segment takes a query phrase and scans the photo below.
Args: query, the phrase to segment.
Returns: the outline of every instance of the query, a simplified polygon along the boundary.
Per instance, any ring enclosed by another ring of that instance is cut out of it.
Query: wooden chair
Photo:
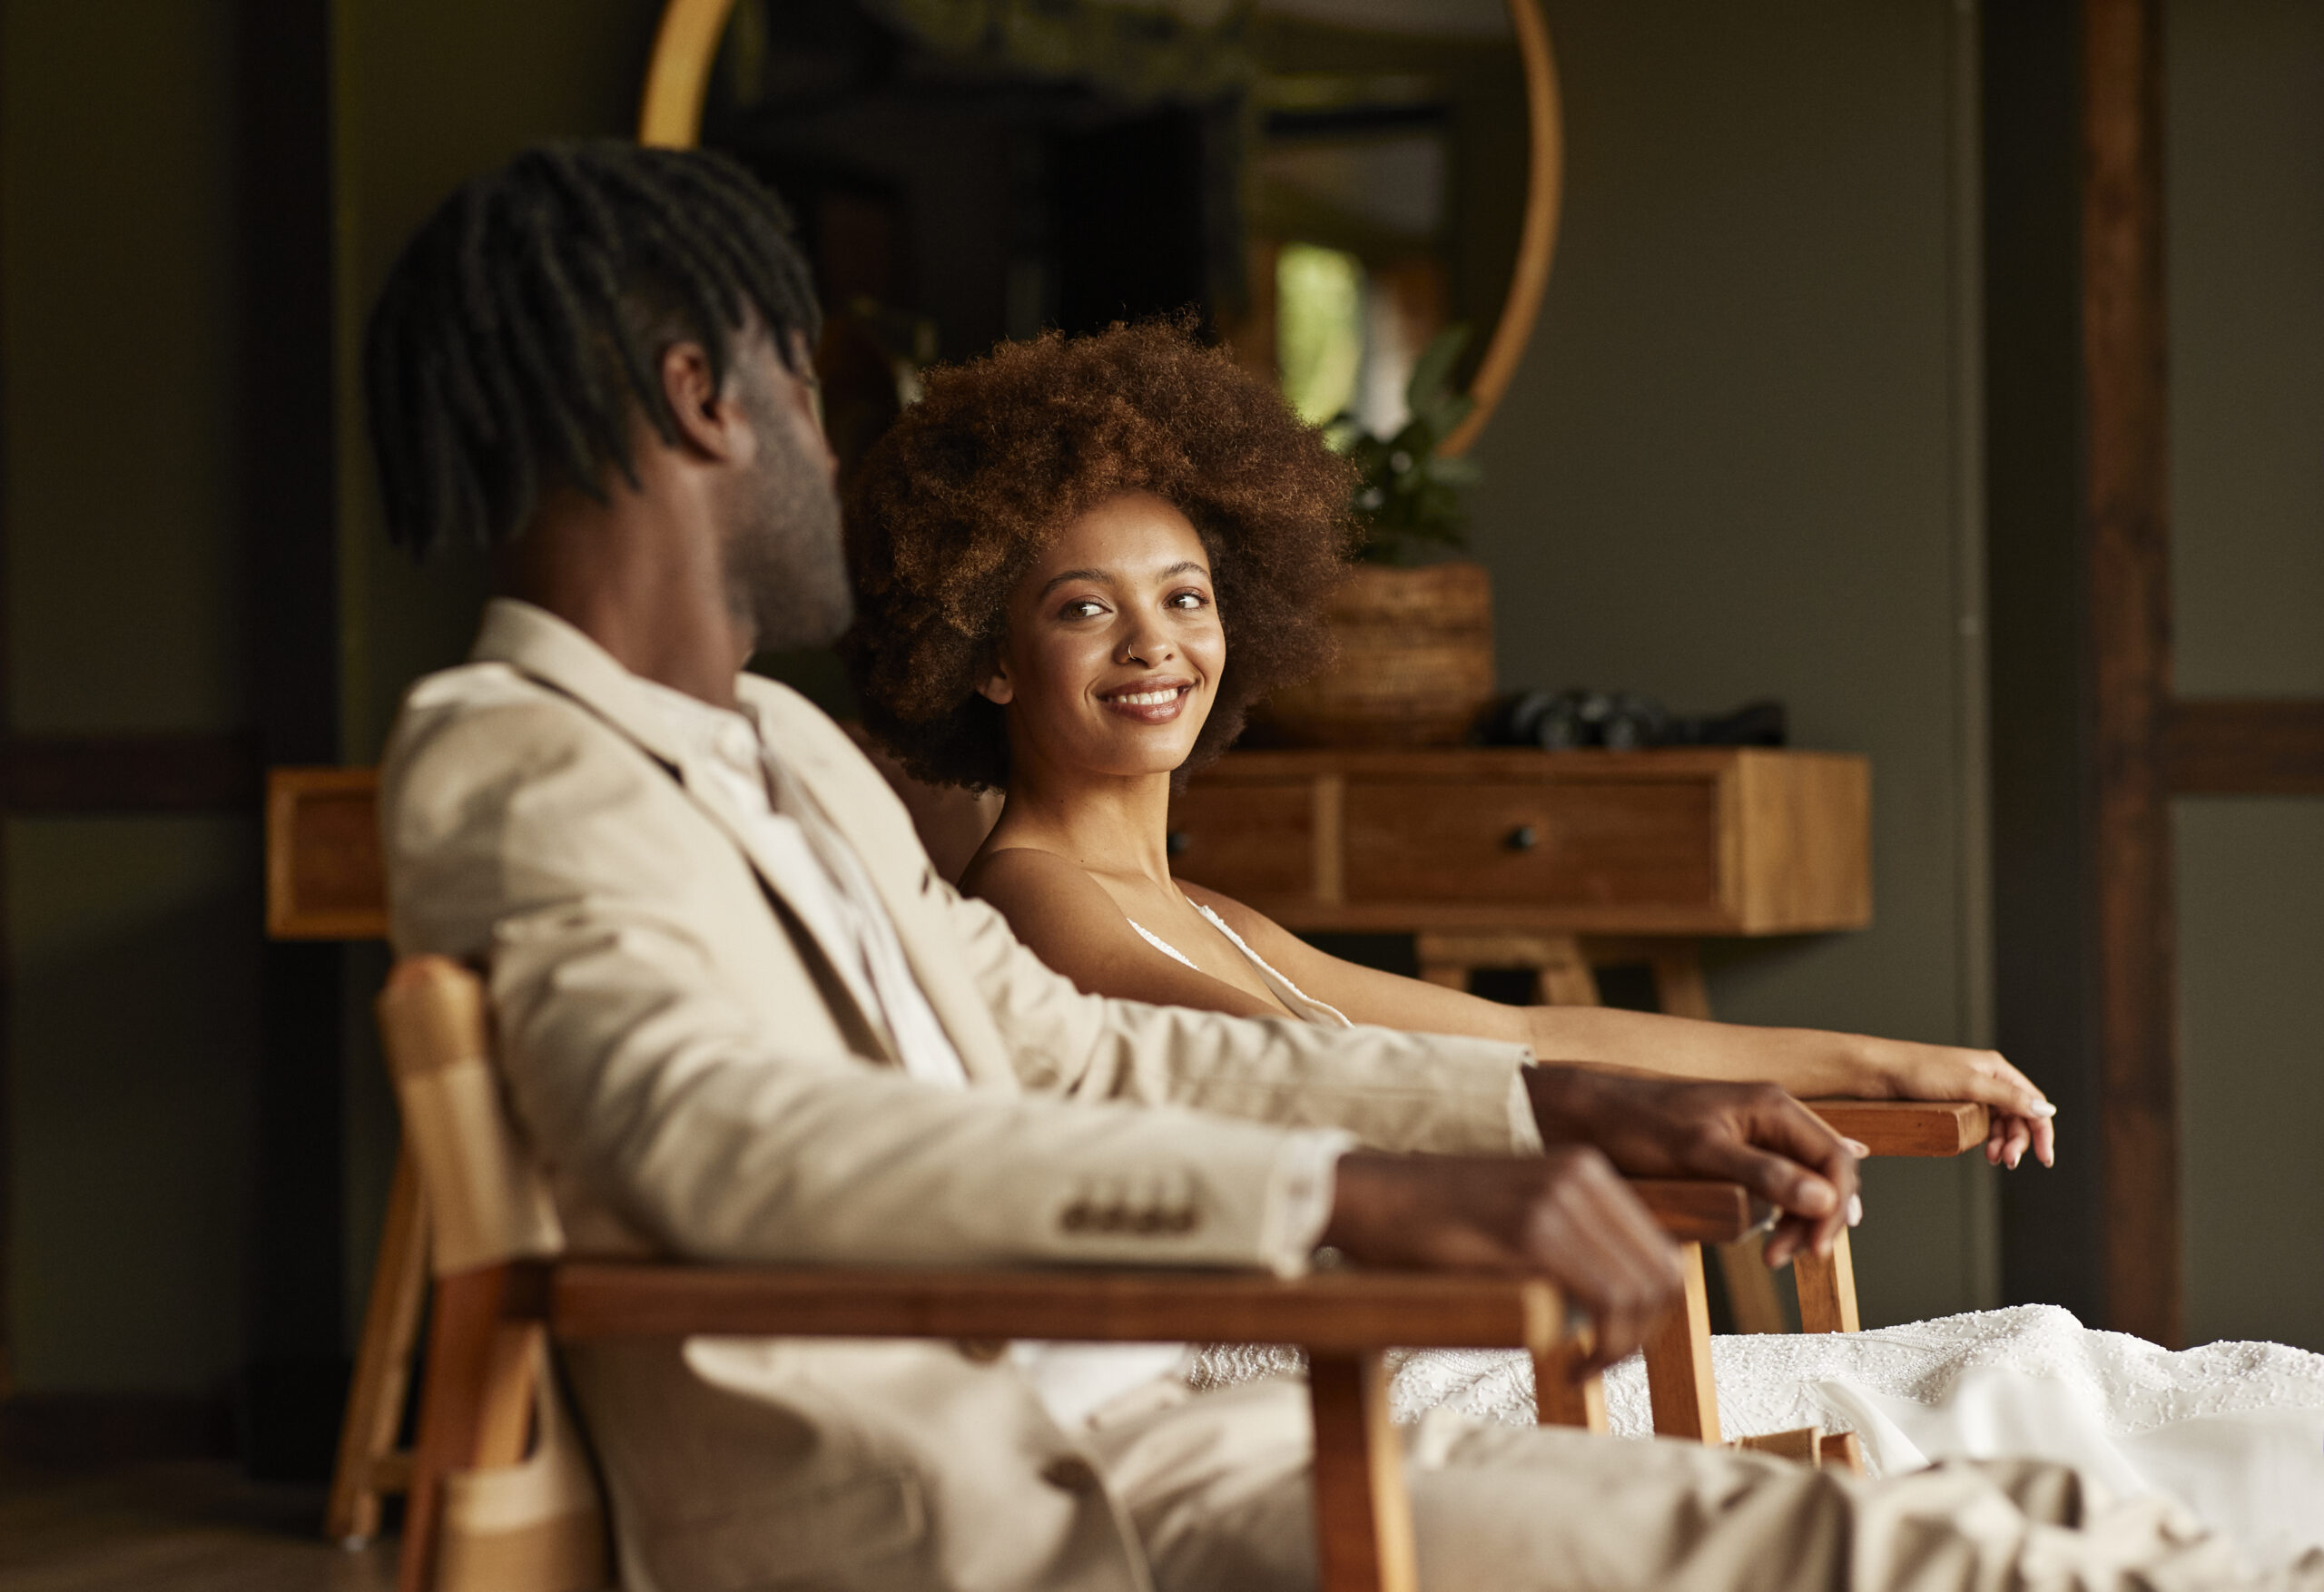
[[[1695,939],[1682,937],[1610,937],[1501,932],[1466,933],[1431,931],[1415,937],[1421,977],[1450,988],[1466,988],[1472,974],[1480,968],[1518,968],[1532,973],[1541,1005],[1599,1005],[1598,968],[1644,965],[1651,971],[1658,1007],[1666,1014],[1709,1020],[1712,1017]],[[1806,1103],[1837,1130],[1864,1144],[1872,1156],[1943,1157],[1961,1155],[1984,1144],[1991,1125],[1987,1107],[1974,1103],[1820,1100]],[[1792,1266],[1803,1332],[1855,1332],[1860,1327],[1849,1236],[1844,1230],[1830,1257],[1800,1256]],[[1781,1333],[1788,1330],[1772,1275],[1763,1263],[1757,1234],[1716,1249],[1738,1332]]]
[[[1520,1347],[1532,1354],[1540,1388],[1560,1389],[1570,1341],[1558,1292],[1542,1281],[1339,1272],[1288,1282],[1258,1275],[1120,1271],[884,1271],[596,1263],[566,1258],[545,1193],[505,1120],[491,1068],[484,992],[476,976],[439,957],[400,962],[378,1006],[423,1195],[438,1214],[435,1322],[399,1574],[401,1592],[437,1587],[446,1483],[455,1477],[515,1464],[526,1452],[540,1389],[541,1342],[703,1334],[1296,1343],[1306,1349],[1315,1437],[1315,1496],[1321,1584],[1327,1592],[1412,1592],[1416,1586],[1412,1525],[1399,1446],[1390,1423],[1381,1352],[1389,1345]],[[505,1592],[576,1592],[603,1572],[600,1557],[542,1541],[524,1558],[506,1555],[463,1580]]]

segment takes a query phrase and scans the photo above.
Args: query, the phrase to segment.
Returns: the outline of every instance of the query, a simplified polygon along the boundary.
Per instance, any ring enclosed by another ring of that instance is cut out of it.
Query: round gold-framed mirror
[[[1461,454],[1472,445],[1508,386],[1533,329],[1554,251],[1561,201],[1562,132],[1559,88],[1548,31],[1537,0],[1505,0],[1506,38],[1522,83],[1521,128],[1511,142],[1522,143],[1523,175],[1509,187],[1518,218],[1505,276],[1489,332],[1466,365],[1470,412],[1439,447],[1442,453]],[[740,0],[667,0],[647,70],[638,124],[641,142],[688,148],[701,142],[724,46],[730,48]],[[1393,31],[1396,18],[1439,17],[1477,11],[1475,0],[1462,7],[1417,6],[1405,0],[1273,0],[1272,9],[1293,14],[1300,24],[1333,19],[1334,5],[1362,25]],[[1183,15],[1207,18],[1203,26],[1270,9],[1269,0],[1175,0],[1156,10],[1164,20]],[[1265,337],[1271,358],[1275,331],[1270,294]],[[1393,74],[1374,70],[1369,81],[1391,86]],[[1243,341],[1234,326],[1218,328],[1230,342]],[[979,7],[959,4],[949,11],[968,17]],[[931,16],[947,8],[925,6]],[[1173,63],[1183,69],[1183,49]],[[1128,18],[1132,8],[1115,7]]]

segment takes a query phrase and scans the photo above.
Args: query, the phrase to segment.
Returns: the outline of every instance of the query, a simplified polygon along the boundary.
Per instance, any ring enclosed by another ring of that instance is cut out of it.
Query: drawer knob
[[[1528,851],[1538,846],[1540,837],[1537,829],[1532,824],[1521,824],[1513,829],[1505,839],[1504,844],[1509,850],[1520,852]]]
[[[1166,832],[1166,854],[1173,858],[1184,856],[1190,848],[1191,840],[1189,836],[1184,830],[1170,830]]]

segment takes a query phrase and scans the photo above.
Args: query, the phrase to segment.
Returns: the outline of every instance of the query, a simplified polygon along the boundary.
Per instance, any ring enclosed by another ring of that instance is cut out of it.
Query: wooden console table
[[[1590,963],[1644,962],[1654,967],[1663,1009],[1706,1016],[1694,947],[1703,936],[1761,936],[1865,928],[1870,922],[1869,766],[1861,756],[1765,749],[1695,749],[1625,752],[1510,750],[1324,751],[1235,752],[1195,780],[1172,806],[1169,848],[1180,876],[1233,896],[1295,930],[1413,933],[1424,977],[1453,984],[1476,967],[1530,967],[1541,973],[1545,1002],[1594,1003]]]

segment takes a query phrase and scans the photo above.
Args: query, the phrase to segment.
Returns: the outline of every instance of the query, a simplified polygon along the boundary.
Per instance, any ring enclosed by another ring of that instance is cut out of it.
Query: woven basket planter
[[[1451,562],[1413,569],[1356,565],[1325,606],[1339,657],[1326,673],[1271,696],[1261,715],[1279,738],[1295,744],[1394,747],[1459,743],[1494,693],[1491,577],[1482,565]]]

